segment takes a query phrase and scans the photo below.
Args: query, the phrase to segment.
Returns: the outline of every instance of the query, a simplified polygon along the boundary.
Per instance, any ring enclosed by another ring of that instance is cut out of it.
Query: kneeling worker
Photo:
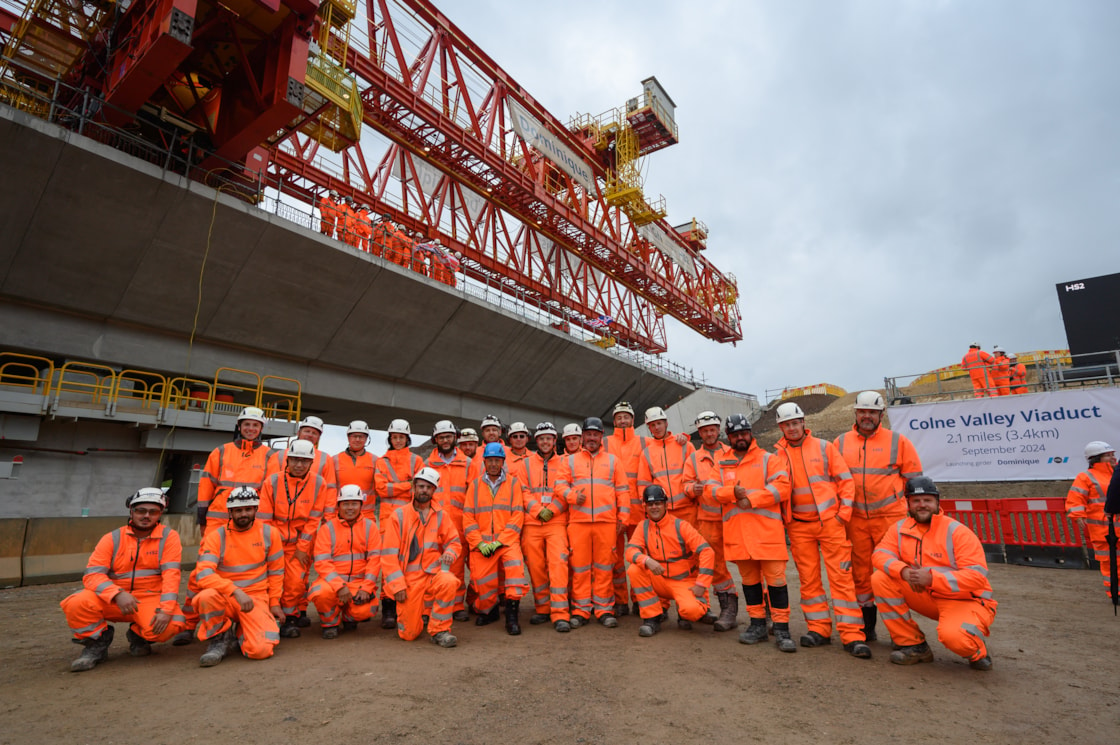
[[[659,631],[662,618],[662,600],[676,601],[679,617],[690,622],[699,620],[709,611],[708,596],[714,573],[715,552],[691,524],[668,514],[668,495],[659,485],[648,485],[642,492],[647,518],[637,525],[626,548],[627,573],[642,619],[639,636],[650,637]],[[698,555],[698,571],[692,558]]]
[[[114,627],[106,621],[131,622],[127,634],[132,656],[145,656],[151,653],[151,643],[166,641],[184,628],[185,618],[177,600],[180,581],[181,540],[177,532],[159,523],[166,505],[166,496],[160,488],[141,488],[125,501],[129,511],[128,524],[103,536],[92,553],[83,577],[83,588],[65,598],[60,604],[74,635],[74,642],[85,646],[84,652],[70,664],[73,672],[88,671],[107,658],[107,653],[114,636]]]
[[[920,476],[908,479],[905,489],[909,516],[888,530],[874,552],[872,585],[880,615],[898,648],[889,655],[893,664],[907,665],[933,661],[933,655],[920,628],[911,615],[911,610],[938,621],[938,638],[951,651],[966,658],[974,670],[991,670],[992,662],[984,640],[995,617],[997,604],[993,598],[983,547],[979,539],[968,527],[939,512],[940,492],[930,477]]]
[[[380,563],[380,540],[378,528],[373,520],[361,514],[366,494],[358,484],[345,484],[338,493],[336,514],[321,524],[316,535],[314,547],[314,568],[319,577],[310,589],[309,598],[316,607],[321,621],[323,639],[338,638],[340,628],[349,631],[357,629],[357,622],[370,620],[375,604]]]

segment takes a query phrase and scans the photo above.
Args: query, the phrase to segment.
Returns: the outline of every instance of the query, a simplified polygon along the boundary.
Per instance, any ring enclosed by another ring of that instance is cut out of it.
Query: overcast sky
[[[640,80],[655,74],[676,104],[681,143],[646,158],[646,192],[667,197],[670,225],[699,217],[710,228],[708,258],[739,280],[744,339],[736,348],[707,341],[676,323],[669,323],[669,358],[692,366],[712,384],[749,392],[828,381],[850,389],[881,386],[883,377],[913,374],[958,362],[972,340],[1020,351],[1067,347],[1054,284],[1120,270],[1120,127],[1116,118],[1120,102],[1120,2],[838,0],[623,3],[607,0],[536,4],[490,0],[444,0],[441,10],[532,95],[564,123],[575,112],[598,114],[640,93]]]

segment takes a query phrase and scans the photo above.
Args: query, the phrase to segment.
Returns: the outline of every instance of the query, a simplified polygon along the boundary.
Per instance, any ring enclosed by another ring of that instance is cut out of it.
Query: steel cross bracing
[[[662,312],[673,316],[706,336],[723,342],[741,339],[733,283],[699,254],[691,253],[697,276],[693,276],[644,241],[619,209],[609,206],[602,194],[607,173],[588,145],[578,140],[428,2],[369,0],[364,5],[366,34],[354,32],[346,66],[360,78],[365,122],[395,143],[371,169],[360,144],[343,155],[345,193],[357,187],[359,197],[390,213],[397,221],[439,237],[464,254],[465,264],[481,275],[502,276],[517,294],[539,298],[568,320],[581,323],[601,313],[615,320],[612,331],[620,343],[654,353],[666,350]],[[519,104],[583,159],[595,178],[590,190],[543,158],[512,127],[511,103]],[[310,181],[299,190],[341,185],[310,165],[318,148],[293,136],[274,152],[274,169],[289,182]],[[661,229],[684,250],[684,243],[664,221]]]

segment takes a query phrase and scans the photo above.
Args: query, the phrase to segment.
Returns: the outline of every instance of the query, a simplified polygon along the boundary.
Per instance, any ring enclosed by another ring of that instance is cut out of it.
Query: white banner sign
[[[936,481],[1070,480],[1087,467],[1083,454],[1084,445],[1093,440],[1102,440],[1115,444],[1120,438],[1120,388],[1094,388],[889,407],[888,412],[892,430],[908,437],[917,448],[925,473]]]
[[[514,101],[510,99],[508,103],[514,129],[520,137],[569,175],[583,185],[588,192],[593,192],[595,187],[594,177],[588,164],[572,150],[565,145],[533,116]]]
[[[651,223],[637,228],[639,235],[649,242],[679,266],[692,277],[698,277],[692,258],[687,251],[679,246],[656,224]]]

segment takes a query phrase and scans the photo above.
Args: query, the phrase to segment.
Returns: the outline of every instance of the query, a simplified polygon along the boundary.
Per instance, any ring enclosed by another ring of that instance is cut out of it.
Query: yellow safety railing
[[[7,352],[0,352],[0,385],[13,387],[30,389],[30,393],[40,393],[45,395],[49,393],[55,370],[54,362],[44,357]]]
[[[301,385],[298,380],[285,377],[268,375],[262,379],[257,399],[257,405],[265,411],[267,417],[275,419],[284,419],[288,421],[299,421],[301,417]],[[291,392],[279,388],[285,383],[295,390]]]
[[[108,366],[96,363],[68,361],[59,368],[59,373],[54,386],[54,393],[59,401],[65,394],[69,394],[66,400],[68,405],[79,403],[80,398],[89,397],[88,404],[99,405],[108,403],[115,386],[116,371]],[[79,400],[75,400],[75,395]]]
[[[166,388],[166,378],[159,374],[140,370],[124,369],[117,375],[111,397],[116,404],[123,404],[128,408],[150,409],[159,407],[163,393]]]

